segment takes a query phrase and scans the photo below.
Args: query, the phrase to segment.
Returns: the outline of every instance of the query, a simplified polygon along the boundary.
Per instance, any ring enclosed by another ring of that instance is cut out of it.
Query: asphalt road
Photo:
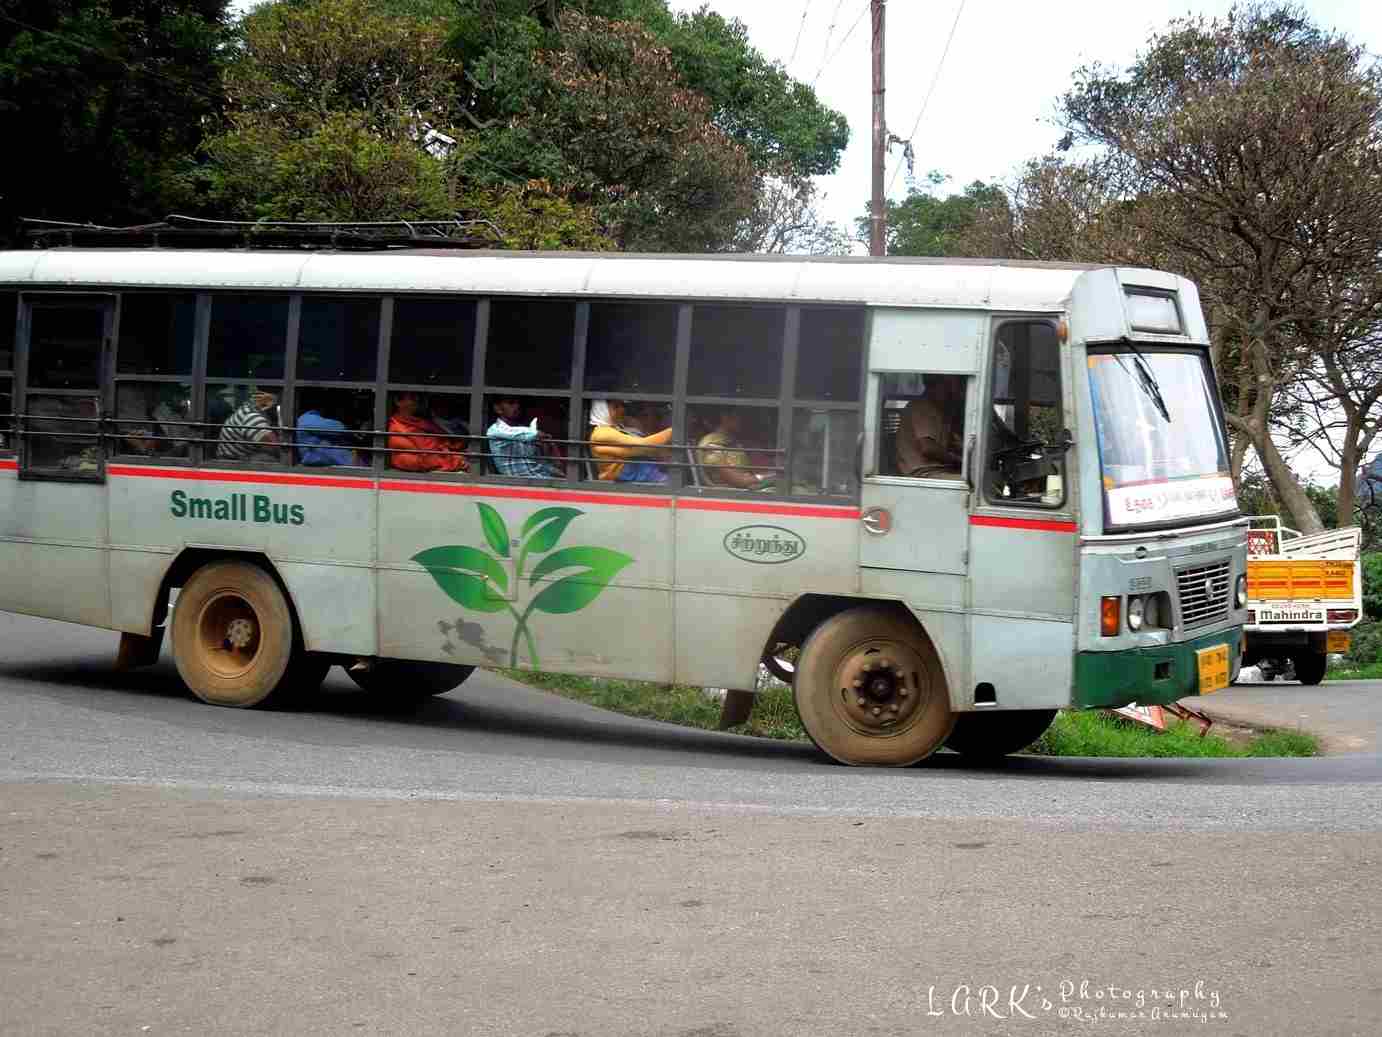
[[[1375,749],[1311,760],[1119,761],[1024,759],[979,769],[947,754],[903,771],[856,771],[829,764],[809,749],[614,717],[485,674],[407,717],[371,711],[342,676],[306,711],[230,711],[199,706],[182,691],[170,663],[133,674],[112,673],[113,634],[0,615],[0,1033],[437,1033],[727,1036],[757,1034],[1063,1033],[1092,1023],[1118,1033],[1373,1034],[1382,1029],[1380,895],[1382,758]],[[1365,725],[1376,713],[1370,685],[1325,688],[1335,722]]]

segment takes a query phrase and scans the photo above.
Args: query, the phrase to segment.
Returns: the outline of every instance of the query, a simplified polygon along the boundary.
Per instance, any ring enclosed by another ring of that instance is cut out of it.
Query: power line
[[[942,72],[948,53],[967,0],[961,0],[934,75],[913,126],[905,142],[909,146],[915,136]],[[906,153],[899,161],[889,181],[886,194],[890,192],[899,172],[907,158]]]
[[[803,11],[793,49],[787,63],[789,69],[797,55],[809,11],[811,4],[811,0],[806,0],[803,7]]]
[[[832,64],[842,51],[855,30],[869,12],[871,7],[869,0],[865,0],[863,7],[853,23],[839,42],[836,48],[823,63],[810,84],[814,87],[826,68]]]
[[[845,0],[837,0],[836,6],[831,16],[822,52],[822,61],[812,82],[813,87],[815,82],[821,75],[829,60],[829,51],[830,45],[838,19],[839,12]]]

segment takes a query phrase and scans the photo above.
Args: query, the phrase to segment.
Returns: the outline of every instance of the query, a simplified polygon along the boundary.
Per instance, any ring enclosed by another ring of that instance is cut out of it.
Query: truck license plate
[[[1222,689],[1229,685],[1229,645],[1220,645],[1200,650],[1196,652],[1199,678],[1199,694],[1206,695]]]
[[[1348,631],[1332,631],[1327,633],[1327,643],[1326,648],[1327,652],[1341,654],[1348,651],[1351,644],[1351,638]]]

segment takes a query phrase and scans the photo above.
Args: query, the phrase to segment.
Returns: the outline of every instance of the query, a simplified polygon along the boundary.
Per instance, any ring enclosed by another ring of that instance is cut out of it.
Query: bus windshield
[[[1237,511],[1224,438],[1217,416],[1213,380],[1203,353],[1128,350],[1090,354],[1088,365],[1108,525],[1121,528],[1200,519]]]

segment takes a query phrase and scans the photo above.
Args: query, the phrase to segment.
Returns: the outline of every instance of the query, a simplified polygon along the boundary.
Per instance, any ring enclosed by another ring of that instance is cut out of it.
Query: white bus
[[[121,631],[124,664],[153,662],[166,632],[181,679],[206,703],[245,707],[318,684],[336,663],[372,693],[421,697],[454,688],[478,665],[753,689],[762,662],[792,683],[804,727],[827,754],[849,764],[910,765],[943,745],[978,755],[1011,752],[1035,739],[1059,709],[1166,703],[1226,686],[1241,661],[1245,552],[1203,316],[1193,284],[1159,271],[1001,262],[379,251],[371,252],[45,247],[0,255],[0,609]]]

